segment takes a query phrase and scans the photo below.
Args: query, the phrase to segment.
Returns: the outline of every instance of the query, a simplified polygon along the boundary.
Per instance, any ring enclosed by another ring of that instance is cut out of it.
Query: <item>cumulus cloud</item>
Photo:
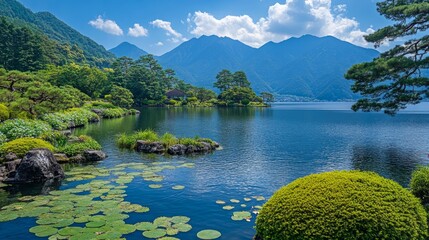
[[[118,36],[123,35],[123,31],[115,21],[104,19],[100,16],[97,16],[99,17],[95,20],[90,21],[89,24],[97,29],[98,29],[107,33]]]
[[[165,31],[167,36],[171,36],[169,40],[175,43],[183,41],[186,41],[187,39],[183,37],[183,35],[172,28],[171,23],[171,22],[166,21],[158,19],[151,22],[151,24],[155,27],[162,29]]]
[[[164,45],[163,42],[157,42],[156,45],[159,46],[163,46]]]
[[[219,19],[206,12],[195,12],[188,20],[192,26],[190,32],[196,36],[207,35],[214,35],[233,38],[254,47],[258,47],[269,41],[280,41],[295,36],[300,36],[306,34],[312,34],[318,36],[322,36],[331,35],[346,41],[363,46],[369,45],[362,36],[373,32],[374,30],[370,28],[364,31],[359,28],[359,23],[354,19],[347,18],[343,14],[347,8],[346,4],[332,6],[331,0],[288,0],[283,4],[277,3],[269,7],[267,16],[256,21],[247,15],[237,16],[226,16]]]
[[[140,37],[147,36],[149,31],[140,25],[141,24],[135,23],[133,27],[129,28],[128,35],[134,37]]]

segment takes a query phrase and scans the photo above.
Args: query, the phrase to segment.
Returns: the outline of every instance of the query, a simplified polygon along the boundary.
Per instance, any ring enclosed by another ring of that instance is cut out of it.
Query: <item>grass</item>
[[[213,140],[206,138],[199,138],[198,136],[193,138],[178,138],[170,133],[166,133],[160,136],[154,131],[150,129],[147,129],[142,131],[138,131],[132,134],[128,135],[124,133],[117,136],[116,142],[120,148],[134,149],[135,145],[138,140],[153,142],[159,142],[163,144],[167,148],[173,145],[180,144],[188,146],[201,146],[201,142],[207,142],[213,146],[216,144]]]

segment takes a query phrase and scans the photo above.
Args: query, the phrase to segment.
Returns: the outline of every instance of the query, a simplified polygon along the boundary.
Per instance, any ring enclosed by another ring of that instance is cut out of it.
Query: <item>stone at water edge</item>
[[[90,162],[101,161],[107,158],[107,156],[104,152],[95,150],[86,150],[85,152],[84,150],[83,158],[84,156],[85,160]]]
[[[136,149],[138,152],[149,153],[155,153],[159,154],[160,153],[164,153],[166,150],[163,144],[159,142],[151,142],[139,140],[136,143]]]
[[[12,161],[18,159],[17,155],[14,153],[8,153],[4,158],[6,162]]]
[[[39,182],[43,182],[50,179],[60,179],[64,178],[64,172],[60,164],[56,160],[52,152],[47,149],[33,149],[28,152],[22,160],[17,169],[14,177],[6,179],[5,182],[16,183],[24,183]]]
[[[70,161],[70,160],[67,156],[66,154],[54,154],[54,156],[57,162],[60,163],[66,163]]]
[[[177,145],[173,145],[168,148],[168,153],[171,155],[184,155],[186,153],[187,147],[185,145],[181,144],[175,144]]]

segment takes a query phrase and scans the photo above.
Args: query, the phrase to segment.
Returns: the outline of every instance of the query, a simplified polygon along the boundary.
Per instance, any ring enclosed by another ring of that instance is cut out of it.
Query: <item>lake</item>
[[[132,224],[143,221],[153,221],[156,217],[182,215],[190,217],[191,231],[175,236],[181,239],[196,239],[197,232],[206,229],[214,229],[223,233],[220,239],[237,240],[251,239],[255,233],[253,228],[255,217],[254,213],[250,222],[230,220],[233,211],[252,211],[265,201],[258,201],[255,196],[262,196],[267,199],[278,189],[296,179],[310,174],[334,170],[353,169],[374,171],[383,176],[395,180],[407,188],[412,171],[419,165],[428,164],[429,142],[429,103],[423,103],[406,110],[393,117],[378,113],[356,113],[350,110],[351,103],[279,103],[267,108],[144,108],[139,116],[131,116],[119,119],[107,120],[74,131],[76,135],[85,134],[90,135],[100,142],[109,157],[104,161],[96,165],[101,168],[113,168],[119,164],[129,163],[170,164],[195,163],[194,168],[177,168],[173,170],[163,170],[160,175],[165,176],[160,189],[148,188],[149,183],[143,179],[136,177],[132,182],[127,184],[125,201],[149,207],[150,212],[142,214],[132,213],[125,221]],[[136,130],[150,128],[159,133],[169,132],[180,137],[208,137],[220,143],[224,149],[207,155],[190,157],[173,157],[146,155],[118,149],[115,143],[115,135],[123,132],[130,133]],[[38,239],[27,230],[35,225],[35,218],[20,218],[10,222],[0,223],[0,239]],[[0,191],[0,201],[4,202],[22,194],[23,189],[10,194]],[[89,181],[85,180],[76,182],[64,181],[60,189],[64,190]],[[216,200],[222,200],[235,207],[232,211],[222,210],[222,205],[216,204]],[[124,236],[128,239],[144,239],[140,230]],[[184,185],[185,189],[178,191],[170,188],[175,185]],[[237,199],[241,203],[231,203],[229,199]],[[243,199],[250,198],[250,202]]]

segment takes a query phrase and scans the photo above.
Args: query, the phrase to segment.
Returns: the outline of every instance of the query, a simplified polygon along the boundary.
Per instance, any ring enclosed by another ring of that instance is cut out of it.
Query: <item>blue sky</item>
[[[300,36],[304,34],[311,34],[319,36],[332,35],[343,40],[366,47],[372,47],[363,41],[362,36],[390,23],[377,13],[375,0],[285,0],[281,1],[265,0],[121,0],[18,0],[33,11],[49,11],[66,23],[109,49],[125,41],[132,43],[152,54],[159,55],[171,50],[186,40],[203,35],[213,35],[230,37],[253,47],[258,47],[269,41],[281,41],[293,36]]]

